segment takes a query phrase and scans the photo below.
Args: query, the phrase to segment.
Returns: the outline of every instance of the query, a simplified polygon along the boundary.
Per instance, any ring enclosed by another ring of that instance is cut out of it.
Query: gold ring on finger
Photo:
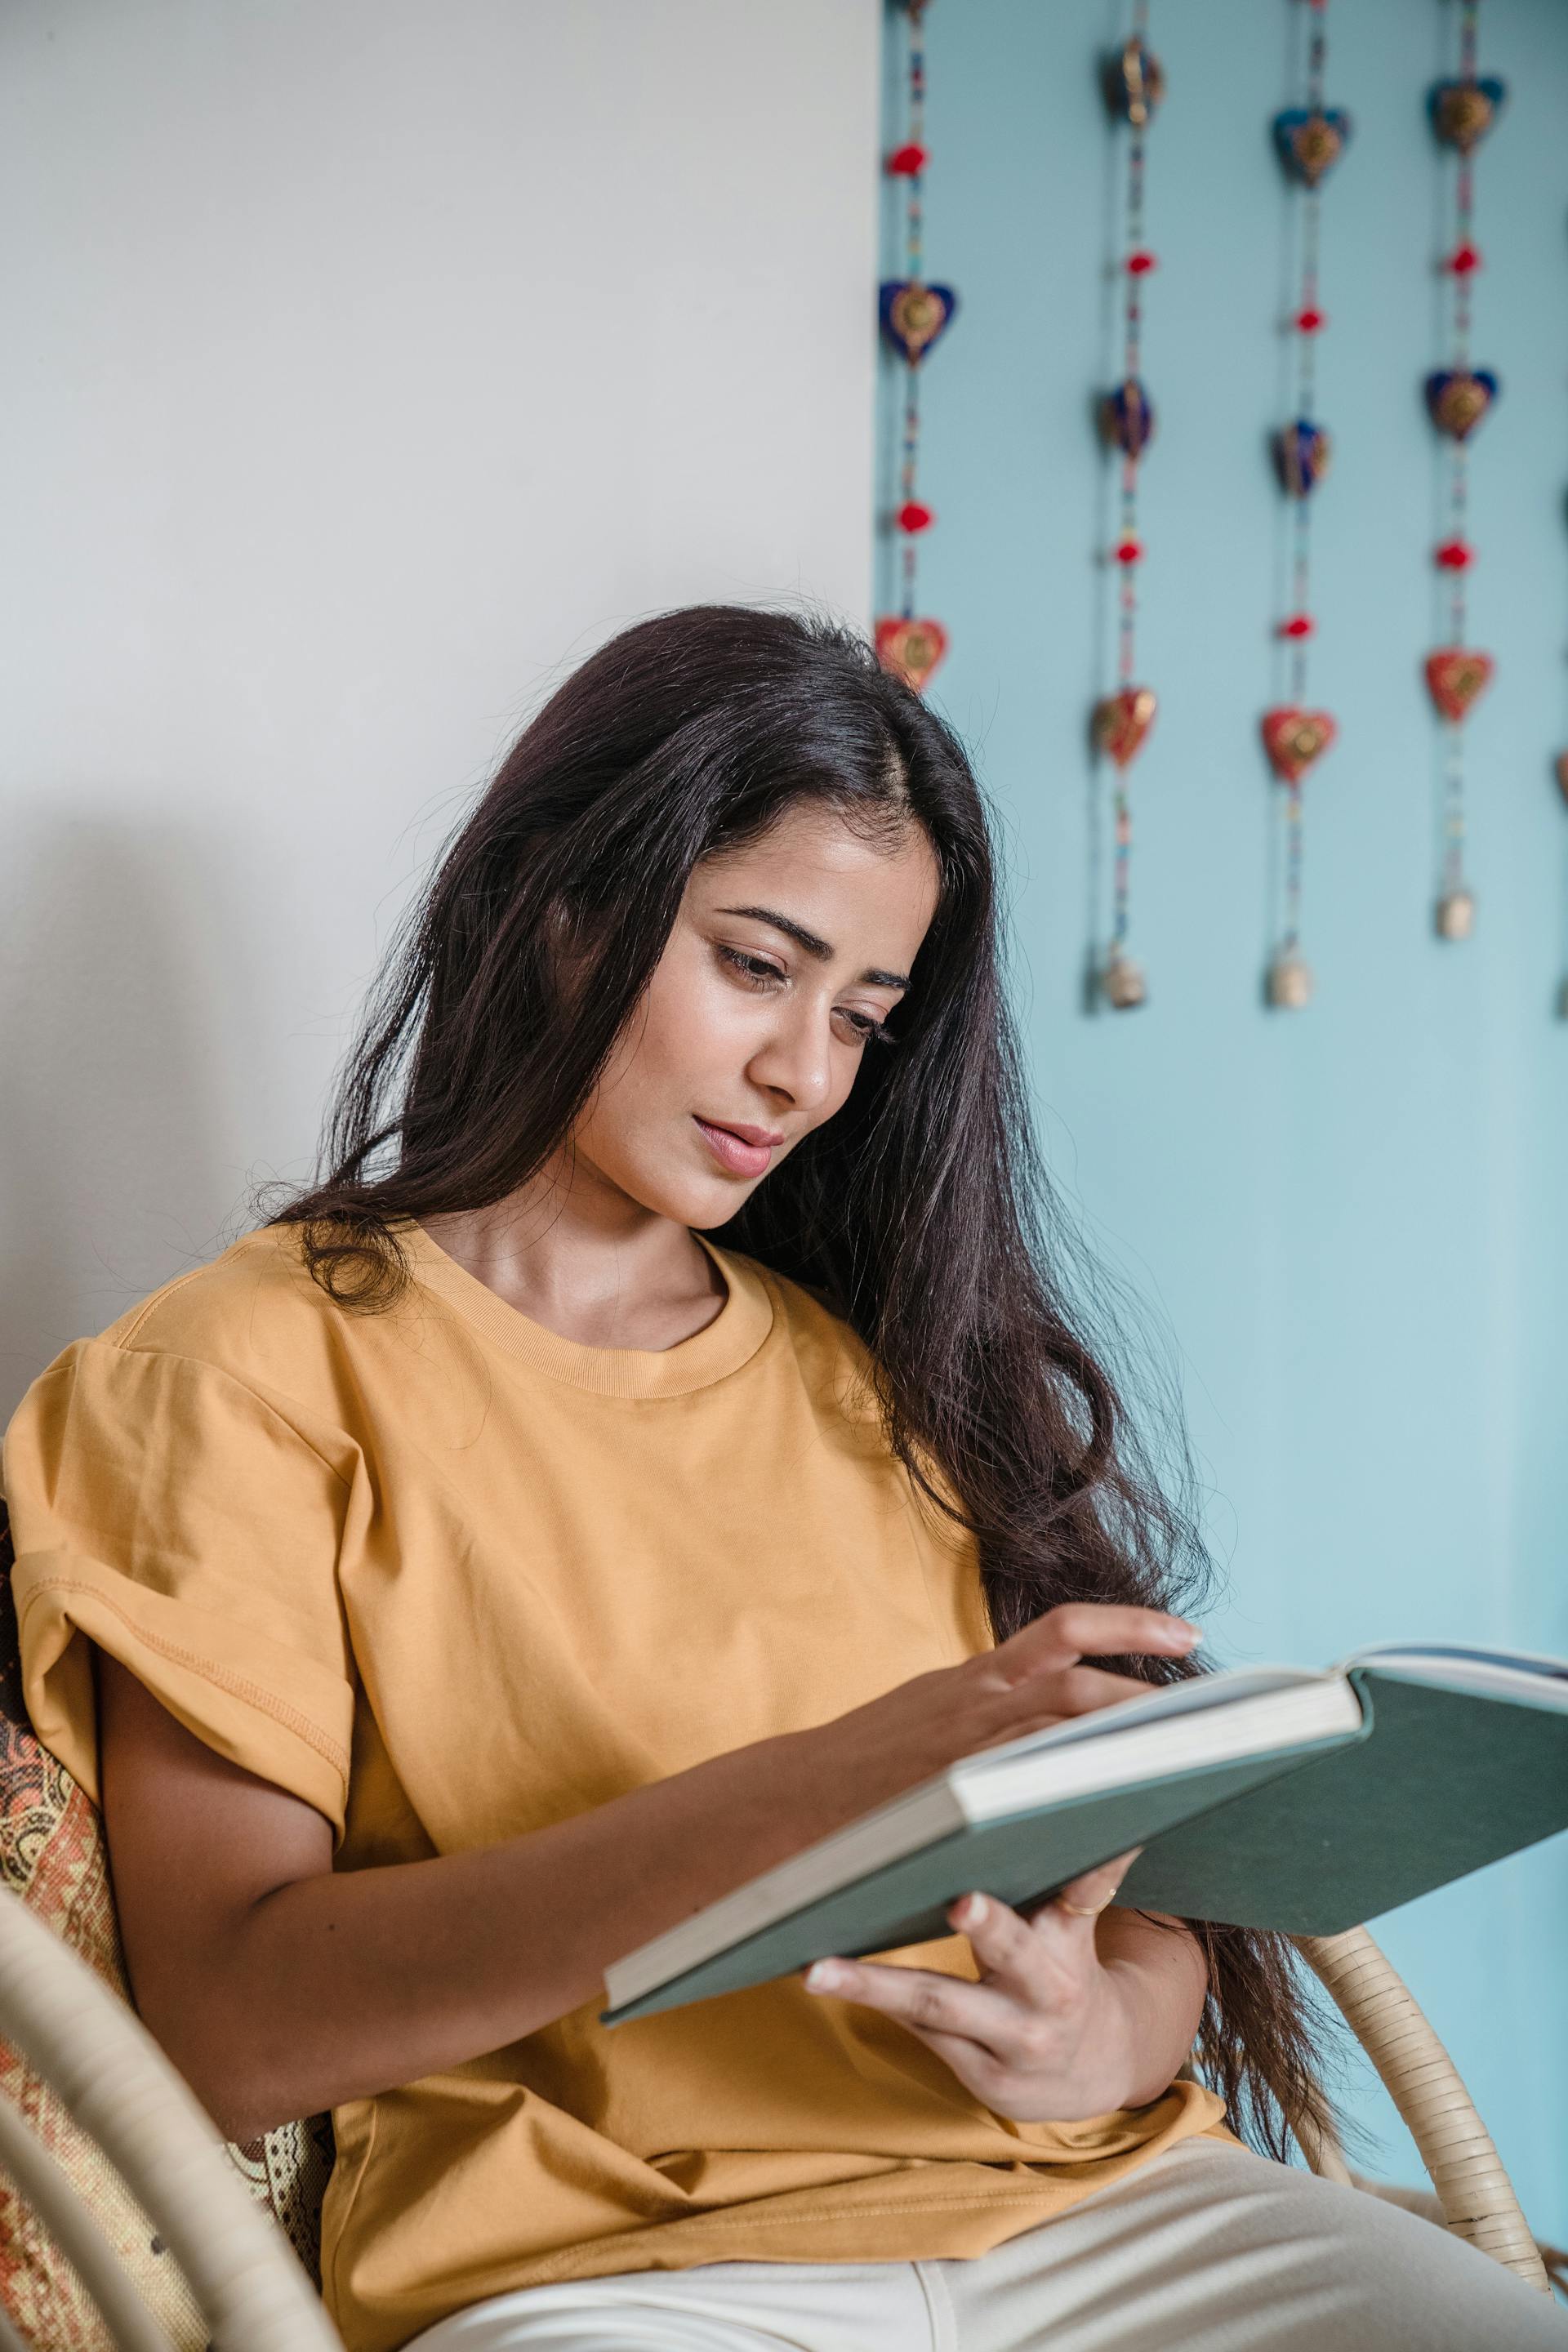
[[[1119,1888],[1113,1887],[1101,1902],[1092,1906],[1082,1906],[1068,1901],[1063,1894],[1058,1893],[1053,1899],[1059,1907],[1072,1916],[1083,1917],[1096,1917],[1113,1903]]]

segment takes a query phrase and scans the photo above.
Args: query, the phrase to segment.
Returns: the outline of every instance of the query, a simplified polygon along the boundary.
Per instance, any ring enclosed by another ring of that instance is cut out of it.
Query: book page
[[[1354,1669],[1394,1675],[1406,1678],[1546,1706],[1568,1708],[1568,1662],[1540,1655],[1486,1650],[1460,1645],[1403,1643],[1376,1645],[1357,1652],[1344,1662],[1343,1672]]]
[[[983,1763],[1011,1759],[1121,1732],[1149,1721],[1182,1716],[1304,1685],[1343,1678],[1339,1670],[1322,1672],[1279,1666],[1259,1666],[1205,1675],[1152,1691],[1147,1696],[1122,1701],[984,1750],[960,1761]]]

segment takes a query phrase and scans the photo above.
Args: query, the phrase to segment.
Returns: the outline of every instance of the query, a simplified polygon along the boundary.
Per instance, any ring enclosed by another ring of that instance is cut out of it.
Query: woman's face
[[[573,1131],[577,1162],[647,1209],[700,1230],[722,1225],[803,1137],[832,1117],[847,1098],[864,1058],[890,1050],[875,1034],[901,998],[939,897],[938,864],[924,832],[912,824],[891,845],[865,841],[820,803],[793,806],[768,834],[743,848],[702,859],[690,876],[674,927],[644,1000],[618,1042],[593,1098]]]

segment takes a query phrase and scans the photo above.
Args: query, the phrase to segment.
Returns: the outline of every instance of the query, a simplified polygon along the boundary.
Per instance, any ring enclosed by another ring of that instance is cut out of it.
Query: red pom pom
[[[1293,323],[1296,330],[1302,333],[1311,334],[1321,331],[1326,323],[1325,314],[1316,307],[1309,306],[1304,308],[1296,314]]]
[[[910,142],[898,148],[888,159],[886,169],[890,175],[916,177],[923,172],[929,160],[929,151],[919,142]]]
[[[1466,241],[1458,245],[1448,257],[1445,266],[1449,272],[1457,276],[1467,276],[1478,270],[1483,264],[1479,248],[1471,242]]]
[[[1473,550],[1463,539],[1454,538],[1440,544],[1436,551],[1436,562],[1439,568],[1454,572],[1468,570],[1473,561]]]
[[[933,510],[919,501],[908,501],[900,508],[897,514],[898,526],[907,533],[915,533],[929,528],[935,519]]]
[[[1123,565],[1133,565],[1141,561],[1144,551],[1142,544],[1136,538],[1129,537],[1119,542],[1114,551],[1115,561]]]
[[[1315,624],[1313,619],[1309,614],[1300,613],[1290,616],[1280,625],[1279,635],[1285,638],[1296,640],[1305,639],[1314,635]]]
[[[1140,248],[1129,255],[1124,265],[1127,273],[1135,276],[1146,275],[1158,266],[1157,257],[1152,252]]]

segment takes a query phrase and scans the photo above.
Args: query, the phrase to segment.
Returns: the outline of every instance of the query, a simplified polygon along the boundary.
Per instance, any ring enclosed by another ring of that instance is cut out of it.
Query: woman
[[[521,736],[414,912],[344,1076],[319,1185],[44,1372],[6,1433],[27,1695],[38,1733],[102,1801],[131,1977],[140,2011],[229,2137],[331,2105],[339,2150],[323,2222],[324,2293],[351,2352],[541,2347],[1102,2347],[1559,2342],[1549,2310],[1487,2261],[1417,2221],[1282,2167],[1281,2105],[1311,2108],[1307,2020],[1282,1949],[1268,1937],[1189,1928],[1116,1906],[1123,1856],[1026,1920],[975,1889],[938,1943],[605,2029],[598,2021],[605,1965],[735,1885],[966,1752],[1192,1670],[1196,1628],[1173,1612],[1193,1538],[1138,1464],[1111,1384],[1053,1289],[1016,1059],[998,986],[988,828],[959,742],[847,633],[762,612],[698,607],[626,631],[572,676]],[[1182,2071],[1195,2040],[1213,2089]]]

